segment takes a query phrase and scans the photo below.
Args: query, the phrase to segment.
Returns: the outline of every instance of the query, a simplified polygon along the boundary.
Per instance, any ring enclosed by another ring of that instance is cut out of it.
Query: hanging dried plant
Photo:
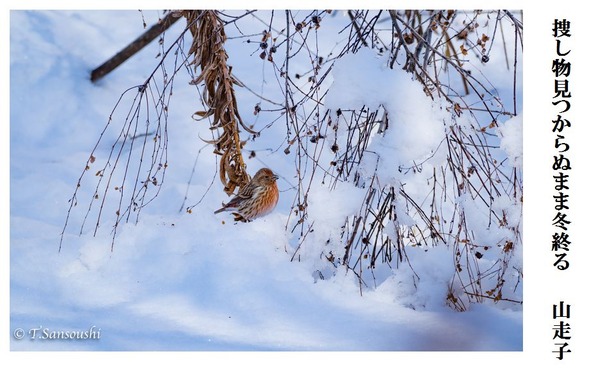
[[[234,88],[236,82],[231,73],[231,68],[227,63],[228,55],[224,46],[226,37],[223,24],[215,11],[182,11],[183,16],[187,19],[189,28],[193,38],[189,54],[194,56],[190,63],[196,71],[199,67],[201,72],[191,83],[195,85],[203,84],[202,101],[207,109],[195,112],[194,117],[198,119],[212,118],[211,130],[217,134],[212,140],[205,141],[214,145],[216,154],[220,155],[220,179],[224,186],[224,190],[229,196],[239,187],[243,187],[250,180],[242,154],[243,143],[240,139],[240,126],[252,134],[257,134],[244,124],[240,117],[237,105]]]

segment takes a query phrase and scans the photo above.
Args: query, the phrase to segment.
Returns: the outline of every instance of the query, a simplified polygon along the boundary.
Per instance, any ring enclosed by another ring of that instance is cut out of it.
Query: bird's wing
[[[236,198],[243,199],[248,199],[252,197],[256,186],[252,185],[249,183],[244,187],[240,190],[236,197]]]

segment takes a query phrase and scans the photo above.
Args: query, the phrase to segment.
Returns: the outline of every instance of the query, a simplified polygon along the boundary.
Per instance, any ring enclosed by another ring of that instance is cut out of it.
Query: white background
[[[522,385],[550,386],[557,388],[577,382],[589,383],[595,373],[589,366],[599,348],[595,310],[598,305],[594,289],[598,268],[595,229],[597,196],[595,192],[597,144],[595,57],[594,42],[596,20],[590,6],[552,2],[541,7],[507,2],[486,2],[485,8],[524,8],[525,54],[524,139],[525,199],[524,254],[526,271],[524,318],[525,323],[524,352],[414,353],[338,353],[330,352],[308,353],[76,353],[69,352],[33,353],[8,352],[8,319],[2,322],[3,380],[24,387],[58,384],[65,388],[103,388],[121,386],[182,388],[203,386],[218,387],[259,385],[270,388],[340,387],[347,385],[358,387],[439,385],[448,388],[503,388]],[[571,21],[573,31],[571,61],[574,65],[569,81],[573,94],[571,116],[574,127],[569,134],[573,169],[570,189],[573,224],[569,231],[573,243],[570,255],[572,263],[568,273],[559,273],[551,267],[553,256],[550,251],[552,200],[551,162],[553,139],[548,124],[555,111],[550,103],[554,83],[550,67],[555,45],[550,33],[553,18],[565,18]],[[574,352],[560,362],[549,352],[553,349],[551,307],[561,299],[572,304],[572,339],[569,344]],[[8,103],[8,10],[4,10],[2,17],[3,79],[4,102]],[[8,232],[8,191],[3,190],[3,221],[7,226],[2,237],[3,258],[9,259]],[[2,313],[8,317],[9,262],[5,261],[2,270]],[[8,183],[9,152],[7,146],[3,153],[2,183]],[[51,7],[46,4],[10,3],[8,8]],[[160,8],[161,3],[127,4],[127,8]],[[457,8],[482,8],[478,2],[459,2]],[[120,2],[102,6],[108,8],[123,7]],[[4,128],[9,129],[9,117],[4,114]],[[383,8],[393,5],[382,3],[368,7]],[[4,145],[8,146],[9,131],[5,131]],[[412,8],[427,8],[427,4],[420,3]],[[261,7],[268,8],[278,5],[261,3]],[[71,4],[62,4],[61,8],[71,8]],[[354,8],[364,8],[360,3]],[[310,8],[307,2],[302,7]]]

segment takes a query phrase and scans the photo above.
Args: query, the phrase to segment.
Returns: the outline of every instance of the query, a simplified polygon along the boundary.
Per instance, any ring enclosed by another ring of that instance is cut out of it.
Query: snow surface
[[[216,158],[200,138],[207,132],[207,123],[192,121],[191,114],[200,109],[196,90],[188,85],[189,74],[180,72],[169,107],[169,167],[163,188],[157,199],[143,210],[139,223],[122,225],[111,253],[111,221],[104,221],[95,238],[90,225],[79,236],[78,223],[69,224],[61,252],[57,250],[70,198],[79,175],[121,92],[144,81],[156,64],[159,45],[151,44],[96,85],[88,82],[89,71],[112,55],[144,30],[139,11],[12,11],[10,16],[11,126],[10,192],[11,266],[10,328],[64,330],[101,329],[101,340],[73,341],[10,339],[11,350],[277,350],[378,351],[485,350],[520,351],[523,347],[521,308],[489,304],[473,305],[468,312],[457,313],[445,305],[448,281],[453,272],[452,260],[442,247],[423,252],[411,264],[422,280],[415,289],[411,271],[403,265],[374,288],[359,294],[355,276],[339,271],[320,281],[313,273],[322,266],[317,240],[326,240],[333,226],[341,226],[345,215],[359,207],[361,194],[349,183],[340,183],[334,192],[316,184],[311,191],[315,229],[320,229],[300,262],[289,262],[295,244],[285,227],[293,199],[294,160],[280,152],[267,150],[283,139],[284,120],[277,120],[248,148],[257,150],[258,158],[247,160],[250,173],[264,166],[274,167],[280,177],[281,199],[274,213],[248,224],[235,224],[227,214],[212,215],[226,197],[214,175]],[[338,62],[333,75],[337,80],[356,76],[356,66],[362,67],[365,80],[333,85],[327,105],[359,105],[379,100],[403,107],[392,111],[392,126],[407,109],[426,113],[397,127],[398,131],[374,141],[373,148],[397,148],[400,160],[383,161],[382,170],[431,155],[443,132],[433,106],[423,106],[418,85],[383,68],[377,58],[364,51]],[[238,40],[229,55],[240,80],[257,79],[257,91],[278,91],[278,84],[260,85],[259,73],[268,71],[255,49]],[[502,146],[517,167],[521,167],[521,123],[516,119],[503,125]],[[271,118],[251,118],[257,98],[249,93],[239,102],[243,115],[262,129]],[[191,204],[207,194],[191,214],[179,211],[187,192]],[[384,89],[387,82],[418,97],[403,103],[403,94]],[[410,143],[405,142],[410,127],[424,125],[435,129],[427,133],[411,132]],[[351,88],[375,80],[382,81],[371,90]],[[181,21],[167,32],[166,42],[177,36]],[[160,14],[145,10],[144,18],[150,25]],[[485,221],[474,227],[485,233]],[[102,145],[98,160],[109,151]]]

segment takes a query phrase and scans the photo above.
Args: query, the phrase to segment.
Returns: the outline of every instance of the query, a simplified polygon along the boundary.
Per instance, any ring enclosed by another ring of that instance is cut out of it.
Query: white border
[[[3,367],[0,382],[20,388],[38,386],[59,385],[63,388],[245,388],[257,385],[263,388],[353,388],[374,389],[384,386],[425,388],[430,385],[438,385],[445,389],[504,389],[508,387],[570,388],[577,383],[598,383],[593,366],[600,343],[595,320],[598,303],[596,289],[599,266],[596,228],[598,195],[593,184],[597,180],[598,130],[596,89],[597,83],[596,40],[597,14],[590,3],[548,1],[536,4],[512,1],[479,2],[471,1],[452,2],[453,7],[466,9],[481,8],[524,9],[525,52],[524,57],[524,178],[525,194],[524,237],[525,278],[524,352],[454,352],[276,353],[185,352],[169,353],[147,353],[9,352],[9,254],[8,250],[9,116],[8,105],[9,9],[47,8],[58,9],[79,9],[83,4],[69,2],[7,1],[0,18],[2,61],[1,83],[4,96],[0,170],[2,185],[1,220],[6,227],[2,232],[0,312],[0,347]],[[552,199],[551,157],[553,153],[549,122],[554,111],[550,103],[553,81],[550,69],[552,54],[551,22],[556,17],[569,19],[573,25],[572,52],[569,58],[574,65],[569,81],[573,92],[572,129],[569,134],[573,169],[570,189],[573,225],[570,231],[572,269],[562,274],[552,268],[553,255],[550,250]],[[562,299],[572,304],[572,353],[560,362],[553,356],[551,305]],[[410,2],[346,2],[342,4],[325,4],[321,1],[305,1],[300,4],[263,1],[258,8],[308,8],[327,5],[331,8],[441,8],[451,5],[442,1]],[[184,1],[167,2],[151,1],[137,2],[107,1],[100,4],[85,4],[97,9],[197,7],[203,3]],[[248,4],[221,0],[219,8],[247,8]]]

